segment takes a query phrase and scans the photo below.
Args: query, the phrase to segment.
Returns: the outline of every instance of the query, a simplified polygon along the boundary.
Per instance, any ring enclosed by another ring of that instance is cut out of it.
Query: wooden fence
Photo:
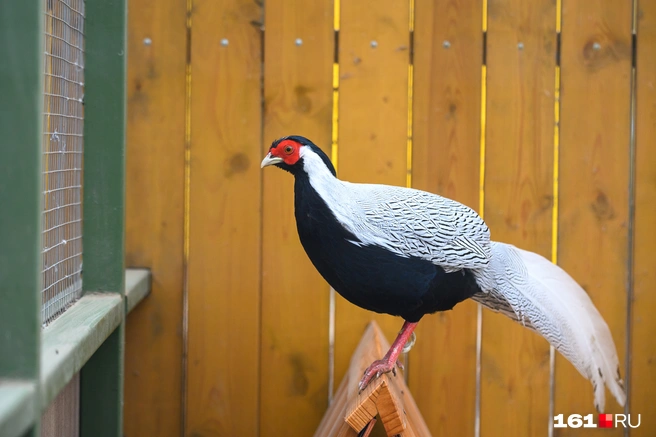
[[[411,186],[443,194],[478,209],[490,226],[493,239],[512,243],[554,259],[585,287],[611,328],[630,392],[628,412],[642,415],[642,427],[631,430],[632,437],[656,434],[656,317],[654,252],[656,243],[656,2],[649,0],[409,0],[316,0],[241,0],[131,0],[129,8],[127,265],[152,268],[154,292],[130,317],[126,330],[125,436],[310,436],[327,408],[330,382],[337,386],[367,322],[375,318],[391,340],[402,320],[366,313],[336,296],[333,308],[329,288],[312,267],[298,241],[293,216],[293,180],[287,173],[258,166],[271,141],[286,134],[304,134],[334,156],[342,180]],[[554,414],[594,413],[591,385],[559,354],[552,360],[548,342],[518,325],[465,301],[453,311],[426,317],[418,326],[418,343],[409,358],[409,386],[434,436],[546,436]],[[623,411],[608,395],[607,413]],[[597,435],[598,430],[578,429],[576,436]],[[554,435],[569,435],[569,429],[554,429]],[[623,436],[621,428],[603,434]]]

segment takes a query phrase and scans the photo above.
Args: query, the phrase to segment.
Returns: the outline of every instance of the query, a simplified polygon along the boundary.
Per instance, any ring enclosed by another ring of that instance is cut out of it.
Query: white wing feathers
[[[605,401],[604,382],[620,405],[624,405],[626,397],[619,371],[619,364],[616,350],[609,328],[585,291],[563,270],[538,254],[522,250],[508,244],[491,242],[492,258],[489,269],[497,286],[486,296],[477,296],[475,300],[505,314],[535,330],[545,338],[574,365],[581,374],[592,382],[594,388],[595,406],[599,412],[604,411]],[[508,313],[508,305],[512,308],[515,317]]]
[[[377,245],[404,257],[419,257],[442,267],[448,272],[464,269],[480,269],[488,265],[490,254],[489,228],[475,211],[462,204],[435,194],[408,188],[384,185],[348,183],[335,178],[318,155],[310,150],[302,148],[301,155],[312,186],[326,203],[339,222],[359,240],[352,243],[360,245]]]
[[[399,187],[363,184],[354,184],[344,183],[348,188],[359,214],[353,214],[341,220],[360,240],[362,244],[376,244],[402,256],[413,256],[428,260],[442,267],[448,272],[465,268],[474,269],[485,267],[489,261],[489,229],[476,212],[462,204],[437,195],[421,191]]]

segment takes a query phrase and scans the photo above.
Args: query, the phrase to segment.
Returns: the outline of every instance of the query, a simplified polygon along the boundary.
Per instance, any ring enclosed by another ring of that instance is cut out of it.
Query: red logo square
[[[599,414],[599,428],[612,428],[614,427],[613,420],[613,414]]]

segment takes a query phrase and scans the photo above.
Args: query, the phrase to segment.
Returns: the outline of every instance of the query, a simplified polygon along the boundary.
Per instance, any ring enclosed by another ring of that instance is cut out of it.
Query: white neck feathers
[[[327,178],[335,180],[337,179],[335,178],[320,156],[307,146],[305,146],[300,148],[299,155],[303,160],[304,169],[308,174],[311,180],[318,178]]]

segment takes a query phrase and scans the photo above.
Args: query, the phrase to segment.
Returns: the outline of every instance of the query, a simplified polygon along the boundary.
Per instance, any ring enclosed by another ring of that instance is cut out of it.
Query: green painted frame
[[[125,294],[124,258],[125,210],[125,183],[127,10],[126,0],[86,2],[85,43],[85,60],[84,187],[83,210],[84,234],[83,242],[84,292],[115,293],[122,300]],[[112,332],[81,370],[80,391],[80,436],[85,437],[122,436],[122,425],[124,322],[123,317],[117,329]]]
[[[12,354],[0,354],[0,376],[12,378],[34,378],[38,375],[40,318],[39,312],[41,287],[41,241],[42,185],[41,143],[43,116],[43,42],[42,5],[40,0],[28,0],[24,2],[3,2],[0,6],[0,40],[15,42],[11,44],[0,44],[0,58],[5,60],[0,65],[0,123],[2,157],[0,164],[0,205],[11,205],[11,214],[0,214],[0,239],[4,247],[0,254],[0,278],[3,289],[3,299],[9,305],[0,305],[0,331],[9,334],[0,336],[0,350],[11,350]]]
[[[16,43],[0,45],[0,123],[0,146],[3,158],[0,162],[0,204],[12,205],[12,215],[0,214],[0,241],[4,242],[0,256],[0,283],[3,291],[0,309],[0,333],[0,350],[12,352],[0,355],[0,436],[40,436],[40,415],[77,372],[81,372],[80,436],[122,436],[123,357],[124,325],[127,313],[149,294],[151,273],[145,269],[125,270],[124,255],[126,84],[126,0],[87,2],[85,40],[85,119],[83,240],[84,296],[46,328],[41,329],[41,252],[43,92],[43,0],[26,0],[21,2],[0,2],[0,39]]]
[[[0,2],[0,41],[11,41],[11,44],[0,44],[0,95],[0,151],[3,157],[0,163],[0,205],[11,205],[11,214],[0,214],[0,241],[4,242],[0,255],[0,282],[2,289],[2,302],[0,311],[0,350],[12,352],[0,354],[0,414],[26,410],[38,411],[37,397],[40,360],[41,243],[42,188],[41,144],[43,108],[43,0],[26,0],[19,2]],[[17,422],[7,423],[0,419],[0,434],[10,431],[25,435],[36,436],[40,435],[39,421],[26,421],[27,414],[15,414]],[[8,393],[12,393],[15,402],[8,401]]]

